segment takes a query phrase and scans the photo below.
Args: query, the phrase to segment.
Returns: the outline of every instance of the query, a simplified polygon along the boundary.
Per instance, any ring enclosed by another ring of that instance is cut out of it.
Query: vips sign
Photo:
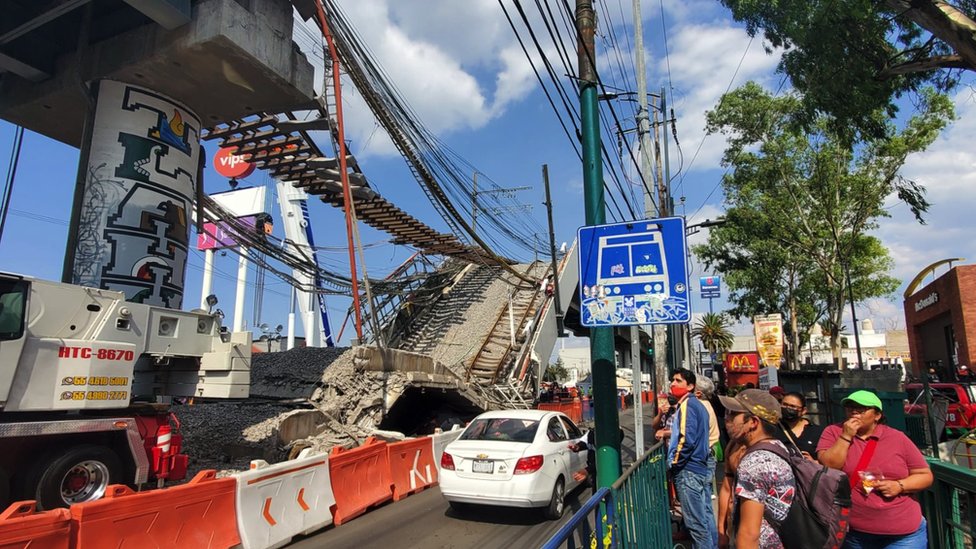
[[[769,315],[758,315],[753,319],[757,348],[761,364],[766,367],[775,367],[779,366],[783,351],[782,315],[777,313]]]
[[[236,148],[228,147],[218,149],[213,158],[215,170],[222,176],[233,179],[247,177],[254,171],[255,165],[249,162],[246,155],[242,155],[236,154]]]

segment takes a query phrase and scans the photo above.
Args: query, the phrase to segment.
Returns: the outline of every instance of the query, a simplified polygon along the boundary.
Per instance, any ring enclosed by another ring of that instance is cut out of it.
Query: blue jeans
[[[847,535],[843,549],[925,549],[928,545],[926,520],[923,518],[919,527],[914,533],[898,536],[881,535],[850,531]]]
[[[693,540],[693,549],[712,549],[717,546],[718,539],[716,522],[711,501],[712,490],[711,475],[699,475],[684,469],[675,474],[673,478],[676,492],[680,503],[685,525]]]

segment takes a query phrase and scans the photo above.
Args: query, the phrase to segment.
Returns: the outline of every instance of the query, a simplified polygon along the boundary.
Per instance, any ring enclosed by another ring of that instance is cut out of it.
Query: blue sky
[[[554,197],[557,242],[571,241],[583,221],[582,168],[532,73],[496,0],[467,0],[461,10],[453,0],[361,0],[345,7],[346,14],[420,119],[434,135],[501,187],[531,186],[518,200],[533,207],[529,213],[541,228],[546,227],[540,165],[547,163]],[[721,190],[715,190],[724,171],[718,164],[725,142],[718,136],[704,137],[703,116],[730,84],[738,86],[751,78],[774,90],[782,77],[774,73],[778,56],[765,54],[760,37],[752,41],[719,3],[713,0],[643,2],[649,91],[668,87],[673,95],[680,149],[670,149],[674,173],[684,153],[684,172],[674,186],[677,214],[689,214],[691,224],[721,215]],[[896,260],[893,275],[907,282],[928,263],[947,257],[976,257],[968,200],[976,181],[976,107],[971,90],[964,85],[955,97],[960,118],[929,151],[910,159],[902,173],[926,185],[932,206],[926,227],[918,225],[905,207],[889,199],[891,218],[883,220],[877,233]],[[0,268],[48,279],[60,278],[78,155],[77,150],[28,131],[25,140],[7,222],[0,246]],[[344,104],[352,150],[373,187],[410,214],[441,230],[446,229],[384,134],[350,86],[345,87]],[[596,5],[601,16],[597,44],[603,78],[621,87],[633,86],[633,74],[628,81],[611,70],[616,58],[633,67],[631,1],[611,0]],[[337,271],[346,273],[345,230],[341,211],[311,199],[310,208],[317,245],[328,247],[322,263]],[[261,322],[286,324],[288,285],[269,274]],[[862,304],[858,316],[872,318],[878,328],[904,326],[900,294],[896,300],[875,300]],[[371,277],[385,276],[412,252],[387,243],[366,250],[367,266]],[[230,254],[217,260],[216,291],[229,320],[232,313],[236,257]],[[184,307],[196,307],[201,287],[202,253],[194,251],[190,256]],[[0,170],[5,174],[15,128],[0,121]],[[350,300],[334,296],[328,300],[334,329],[337,333]],[[227,189],[226,183],[209,167],[204,179],[207,193]],[[363,243],[382,243],[390,237],[361,225]],[[315,49],[311,39],[299,30],[295,38],[304,51]],[[256,171],[245,183],[255,185],[268,184],[268,177]],[[251,324],[253,295],[249,289],[247,320]],[[662,10],[670,54],[665,57]],[[695,299],[693,310],[707,311],[707,304]],[[692,238],[692,244],[707,236],[705,230]],[[695,265],[692,280],[704,273]],[[318,56],[310,53],[310,60],[321,66]],[[283,234],[279,221],[275,233]]]

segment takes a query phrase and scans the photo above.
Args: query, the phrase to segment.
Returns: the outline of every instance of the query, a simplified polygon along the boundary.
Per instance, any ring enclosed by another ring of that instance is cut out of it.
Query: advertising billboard
[[[769,367],[779,367],[783,353],[783,342],[782,315],[777,313],[768,315],[757,315],[753,321],[757,348],[762,366]]]

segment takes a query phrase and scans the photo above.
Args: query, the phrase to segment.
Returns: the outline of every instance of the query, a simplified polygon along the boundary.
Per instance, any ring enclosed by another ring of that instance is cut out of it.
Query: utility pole
[[[666,388],[670,373],[673,369],[673,365],[668,361],[671,354],[668,340],[669,328],[662,325],[654,325],[653,330],[653,339],[655,376],[662,391]],[[658,119],[658,111],[655,104],[653,112],[654,148],[656,183],[659,209],[657,213],[660,218],[667,215],[667,200],[666,189],[663,183],[664,178],[660,146],[660,125]],[[646,94],[644,100],[646,105]]]
[[[647,191],[652,172],[650,153],[651,148],[648,97],[647,92],[642,20],[639,0],[633,0],[633,11],[635,42],[635,61],[637,73],[637,92],[639,108],[637,115],[638,134],[640,143],[641,173],[644,200],[645,218],[658,218],[658,210],[653,194]],[[634,404],[636,457],[639,459],[644,453],[643,420],[642,401],[640,397],[642,389],[642,373],[640,353],[640,327],[632,326],[630,330],[632,370],[634,379]],[[664,329],[660,326],[651,326],[649,332],[654,346],[664,341]],[[654,377],[662,380],[667,373],[662,360],[658,360],[655,355],[654,360],[655,366]],[[661,368],[657,368],[657,363],[661,362]],[[656,408],[656,394],[654,400]]]
[[[578,48],[578,66],[580,97],[585,210],[585,221],[587,225],[598,225],[606,223],[605,200],[603,186],[597,81],[595,66],[595,16],[591,0],[577,0],[575,15],[579,39]],[[609,327],[590,328],[590,353],[593,382],[593,401],[595,420],[597,487],[610,487],[621,474],[619,426],[616,404],[617,397],[613,339],[613,328]]]
[[[668,114],[666,89],[662,86],[660,96],[663,131],[664,187],[666,195],[666,200],[662,206],[667,215],[674,215],[673,197],[671,191],[671,181],[669,159],[669,141],[668,136],[672,118]],[[668,346],[669,358],[672,369],[677,368],[679,364],[690,369],[691,365],[683,351],[684,343],[686,339],[684,334],[688,329],[687,324],[676,325],[671,323],[668,327]],[[689,292],[688,297],[689,310],[691,303],[691,297]]]
[[[545,205],[547,210],[547,214],[551,260],[551,268],[553,275],[553,304],[555,308],[557,331],[557,337],[561,338],[565,336],[564,329],[564,313],[561,307],[561,303],[554,231],[550,190],[548,172],[548,167],[545,163],[542,168],[546,200]]]

